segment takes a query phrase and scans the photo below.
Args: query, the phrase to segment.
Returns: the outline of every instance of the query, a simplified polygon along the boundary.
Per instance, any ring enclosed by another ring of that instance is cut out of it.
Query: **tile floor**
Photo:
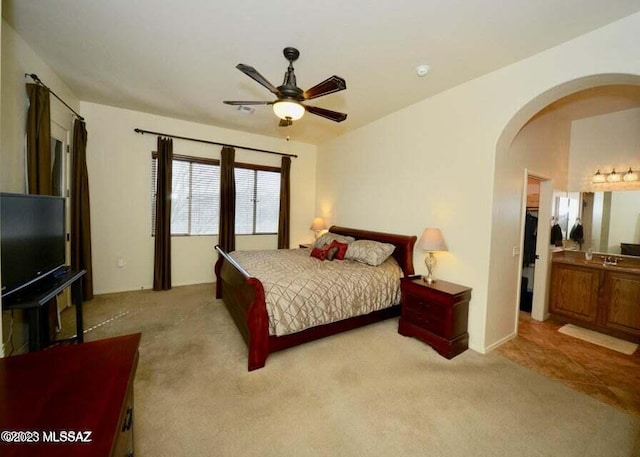
[[[520,312],[519,332],[518,336],[496,349],[498,353],[511,360],[551,378],[558,380],[573,388],[607,403],[621,408],[640,417],[640,349],[630,356],[562,334],[557,331],[564,323],[552,319],[542,322],[533,320],[528,313]]]

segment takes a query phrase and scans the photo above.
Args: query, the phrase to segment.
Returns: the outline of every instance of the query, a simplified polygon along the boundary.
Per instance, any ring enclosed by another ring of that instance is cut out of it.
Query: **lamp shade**
[[[279,118],[284,119],[290,119],[294,121],[300,119],[304,115],[305,109],[301,104],[295,101],[287,100],[281,100],[273,103],[273,111]]]
[[[327,228],[324,219],[321,217],[317,217],[313,219],[310,229],[315,231],[324,230]]]
[[[419,239],[417,243],[417,247],[423,250],[428,251],[448,251],[448,250],[441,232],[440,229],[434,228],[426,228],[423,232]]]

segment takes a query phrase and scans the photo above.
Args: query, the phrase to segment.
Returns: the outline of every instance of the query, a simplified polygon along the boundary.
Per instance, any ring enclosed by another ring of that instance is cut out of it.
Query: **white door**
[[[548,300],[551,257],[550,235],[553,193],[552,184],[551,180],[538,177],[540,180],[540,195],[538,217],[535,269],[535,273],[533,286],[532,309],[532,318],[540,321],[545,320],[548,316]]]

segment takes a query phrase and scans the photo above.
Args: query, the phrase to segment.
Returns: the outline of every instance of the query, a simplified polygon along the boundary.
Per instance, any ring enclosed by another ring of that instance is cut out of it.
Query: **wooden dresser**
[[[420,278],[401,279],[402,307],[398,332],[405,336],[413,336],[432,346],[439,354],[450,359],[463,352],[468,348],[468,309],[471,296],[471,289],[467,287],[441,280],[428,284]]]
[[[0,359],[0,454],[4,457],[21,456],[66,457],[83,456],[100,457],[114,456],[121,457],[133,455],[133,385],[138,359],[140,333],[86,343],[55,347],[42,351]]]

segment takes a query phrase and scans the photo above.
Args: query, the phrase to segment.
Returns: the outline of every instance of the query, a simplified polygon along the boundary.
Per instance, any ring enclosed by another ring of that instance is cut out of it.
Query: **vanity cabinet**
[[[592,268],[556,263],[552,268],[550,307],[552,312],[585,322],[596,323],[599,297],[600,271]]]
[[[640,271],[635,268],[628,269],[605,266],[601,264],[569,259],[554,259],[552,264],[549,307],[551,314],[563,321],[569,322],[620,338],[640,343]]]
[[[607,328],[632,334],[640,337],[640,275],[621,272],[606,272],[604,279],[604,324]]]

